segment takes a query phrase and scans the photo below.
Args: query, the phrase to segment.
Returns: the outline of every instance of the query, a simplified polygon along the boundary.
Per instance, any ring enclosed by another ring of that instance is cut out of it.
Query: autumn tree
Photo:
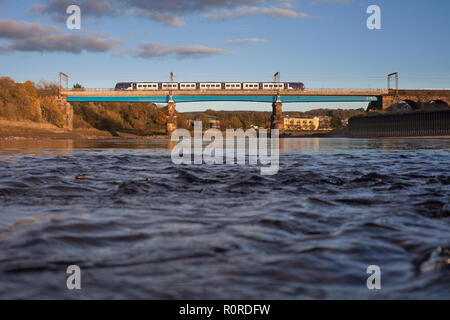
[[[238,128],[242,128],[242,123],[240,119],[236,116],[233,116],[230,120],[230,124],[232,128],[236,129]]]

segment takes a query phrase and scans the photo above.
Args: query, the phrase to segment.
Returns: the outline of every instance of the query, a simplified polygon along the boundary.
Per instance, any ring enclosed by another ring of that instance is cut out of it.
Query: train
[[[299,90],[301,91],[305,90],[305,86],[303,82],[120,82],[115,85],[115,90]]]

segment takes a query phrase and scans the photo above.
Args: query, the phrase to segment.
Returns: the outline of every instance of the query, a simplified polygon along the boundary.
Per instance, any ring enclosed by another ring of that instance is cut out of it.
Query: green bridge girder
[[[173,96],[172,99],[175,103],[200,102],[218,101],[219,102],[231,102],[235,101],[244,102],[261,102],[272,103],[277,101],[277,96],[268,96],[256,95],[252,96],[248,95],[224,96],[213,96],[194,95],[190,96]],[[141,102],[164,103],[169,103],[170,97],[168,96],[67,96],[67,102]],[[363,102],[380,101],[382,96],[305,96],[280,96],[280,101],[284,103],[307,102]]]

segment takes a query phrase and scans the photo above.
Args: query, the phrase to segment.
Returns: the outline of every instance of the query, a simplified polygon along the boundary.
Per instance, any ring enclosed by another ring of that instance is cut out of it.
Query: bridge
[[[144,90],[135,90],[131,91],[108,89],[60,89],[60,95],[65,98],[68,103],[73,102],[141,102],[164,103],[168,105],[168,109],[167,130],[169,133],[176,129],[176,113],[175,109],[176,103],[218,101],[263,102],[272,103],[273,109],[271,120],[271,128],[283,130],[282,103],[305,102],[381,102],[381,96],[388,93],[387,90],[379,89],[308,89],[303,91],[293,90]]]
[[[398,74],[393,74],[388,76],[388,89],[338,89],[328,88],[297,90],[180,90],[134,90],[96,89],[74,89],[62,88],[60,75],[60,87],[59,91],[60,101],[73,102],[142,102],[163,103],[168,105],[167,130],[169,134],[176,129],[176,103],[216,101],[263,102],[272,104],[271,128],[282,130],[284,126],[282,110],[283,103],[306,102],[368,102],[369,108],[383,110],[395,104],[404,102],[410,104],[414,109],[416,104],[432,102],[450,105],[450,90],[420,89],[407,90],[398,88]],[[397,88],[390,90],[390,79],[393,75],[397,76]]]

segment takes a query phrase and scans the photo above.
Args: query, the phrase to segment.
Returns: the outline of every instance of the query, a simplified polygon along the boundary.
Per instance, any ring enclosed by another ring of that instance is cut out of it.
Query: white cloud
[[[157,42],[143,42],[140,46],[137,52],[136,51],[136,56],[144,58],[148,58],[161,57],[171,55],[175,55],[177,59],[192,58],[211,57],[219,55],[236,54],[234,53],[223,49],[215,48],[211,48],[206,46],[200,45],[187,45],[173,46],[167,45]]]

